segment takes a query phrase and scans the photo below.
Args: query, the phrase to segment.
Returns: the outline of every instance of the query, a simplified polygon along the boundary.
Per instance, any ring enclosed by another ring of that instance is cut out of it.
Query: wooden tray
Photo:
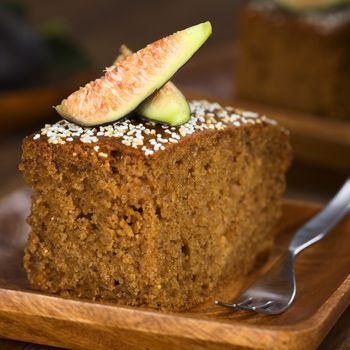
[[[350,300],[350,214],[345,218],[325,240],[310,248],[297,259],[297,280],[299,285],[298,294],[293,306],[282,315],[267,316],[244,312],[232,311],[215,306],[211,303],[217,296],[227,301],[259,274],[261,270],[248,277],[238,285],[227,280],[225,289],[220,291],[206,303],[189,312],[180,314],[159,312],[145,309],[125,307],[104,303],[95,303],[79,300],[70,300],[33,291],[28,287],[21,263],[22,253],[28,229],[24,223],[24,218],[27,214],[29,205],[29,191],[21,190],[0,201],[0,337],[70,348],[87,349],[219,349],[315,349],[348,305]],[[285,201],[284,212],[278,228],[278,233],[274,251],[270,260],[263,268],[267,268],[282,252],[295,228],[299,226],[317,212],[319,206],[315,204]]]

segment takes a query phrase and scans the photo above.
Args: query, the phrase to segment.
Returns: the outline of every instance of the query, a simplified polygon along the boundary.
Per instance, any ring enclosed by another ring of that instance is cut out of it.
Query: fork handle
[[[289,251],[295,256],[306,248],[324,238],[330,231],[345,215],[350,208],[350,178],[349,176],[342,187],[329,203],[314,217],[298,230],[295,234],[289,246]]]

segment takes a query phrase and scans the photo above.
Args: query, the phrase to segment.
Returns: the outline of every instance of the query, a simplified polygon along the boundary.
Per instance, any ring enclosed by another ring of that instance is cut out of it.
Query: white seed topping
[[[264,116],[260,117],[257,113],[236,109],[232,107],[223,107],[216,103],[210,103],[207,101],[190,101],[191,116],[190,120],[186,123],[177,127],[166,125],[159,125],[152,121],[141,121],[125,119],[106,126],[101,126],[90,128],[81,127],[65,120],[62,120],[53,125],[47,124],[41,130],[41,132],[34,135],[32,139],[37,140],[44,134],[50,144],[63,144],[74,141],[90,144],[99,142],[101,139],[112,138],[126,146],[141,150],[147,156],[155,153],[164,150],[172,144],[176,144],[183,138],[194,133],[206,130],[223,130],[229,126],[239,127],[243,125],[254,124],[278,124],[274,121]],[[107,153],[101,151],[101,144],[93,146],[93,150],[101,157],[108,157]]]

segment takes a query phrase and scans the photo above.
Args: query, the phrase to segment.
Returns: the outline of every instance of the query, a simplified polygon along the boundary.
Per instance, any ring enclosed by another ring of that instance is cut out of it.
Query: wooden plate
[[[28,286],[22,267],[21,259],[28,229],[23,222],[29,207],[29,192],[22,190],[7,197],[0,202],[0,337],[70,348],[89,349],[180,349],[249,349],[253,348],[266,349],[315,349],[350,302],[350,214],[345,218],[326,239],[305,251],[297,260],[298,295],[293,306],[282,315],[268,316],[222,309],[211,303],[216,298],[231,299],[263,270],[248,277],[239,284],[226,281],[224,290],[219,291],[206,303],[189,312],[179,314],[159,312],[146,309],[117,306],[112,304],[91,302],[79,300],[70,300],[33,291]],[[294,230],[318,211],[319,206],[311,203],[285,201],[283,216],[277,229],[278,233],[273,255],[263,269],[281,254]]]

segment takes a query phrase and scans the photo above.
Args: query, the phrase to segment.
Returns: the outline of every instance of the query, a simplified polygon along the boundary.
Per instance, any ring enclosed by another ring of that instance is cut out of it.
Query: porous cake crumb
[[[46,126],[39,132],[24,139],[21,169],[27,182],[34,188],[30,218],[31,231],[24,257],[24,265],[32,288],[65,296],[110,301],[122,304],[177,311],[185,310],[205,300],[227,273],[236,278],[250,271],[261,257],[267,255],[273,243],[272,230],[280,215],[282,194],[285,187],[285,173],[291,158],[287,132],[273,121],[257,114],[203,101],[191,101],[192,116],[189,123],[175,127],[134,119],[125,119],[110,125],[93,128],[83,128],[65,121]]]

